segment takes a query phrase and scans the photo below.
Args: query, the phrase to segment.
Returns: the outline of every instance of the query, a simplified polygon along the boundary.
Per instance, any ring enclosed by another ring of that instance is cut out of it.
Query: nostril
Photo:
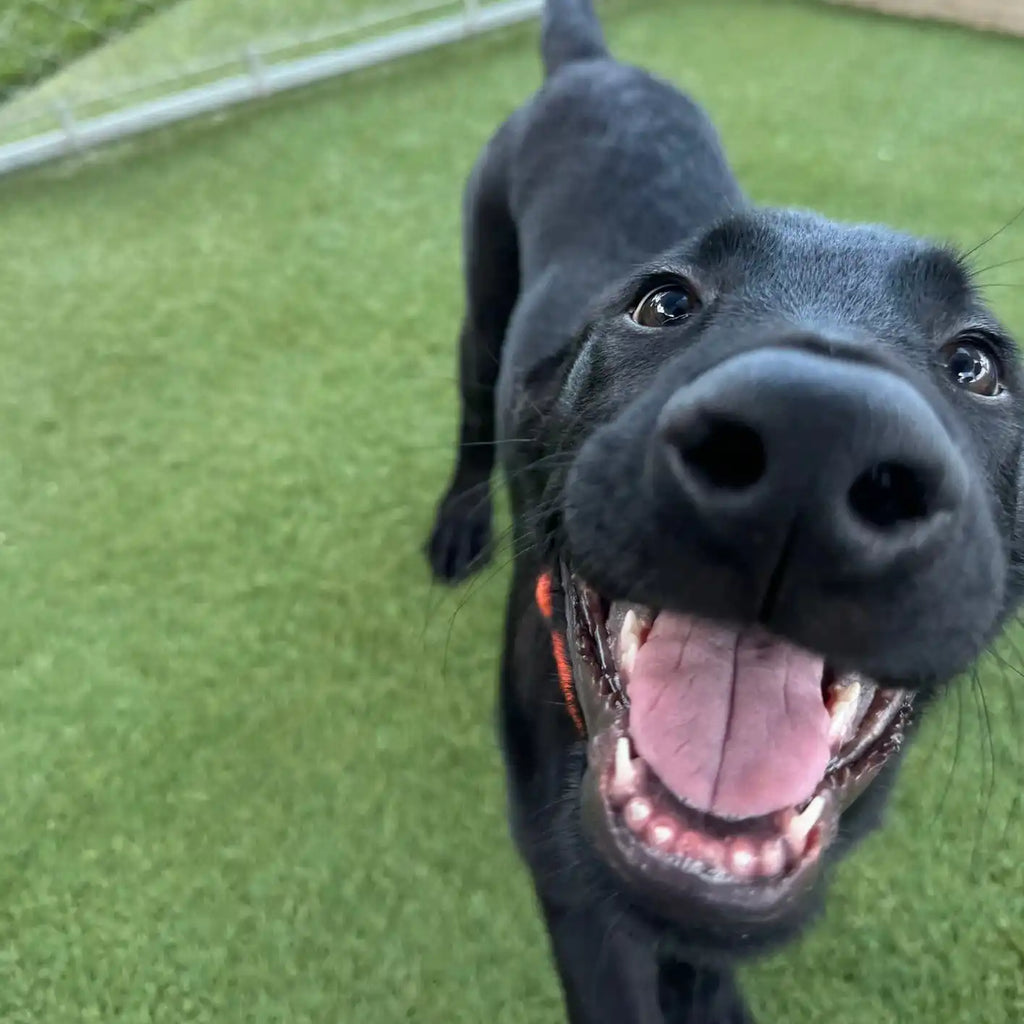
[[[864,522],[873,527],[883,530],[926,519],[930,513],[928,495],[929,490],[925,478],[914,468],[898,462],[881,462],[864,472],[855,480],[848,493],[849,504],[854,513]]]
[[[719,416],[704,416],[689,424],[689,429],[672,439],[686,467],[704,482],[718,489],[740,491],[754,486],[765,474],[767,463],[766,452],[762,439],[754,429],[738,420]]]

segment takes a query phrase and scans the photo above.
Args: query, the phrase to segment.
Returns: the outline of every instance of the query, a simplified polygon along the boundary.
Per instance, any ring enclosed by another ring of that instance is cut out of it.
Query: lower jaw
[[[841,815],[875,782],[879,774],[894,761],[902,733],[894,730],[891,746],[883,742],[859,765],[855,778],[824,777],[810,803],[820,798],[824,804],[800,856],[790,857],[784,871],[774,876],[744,877],[721,866],[681,856],[676,850],[658,850],[630,829],[623,814],[625,801],[612,795],[610,781],[616,743],[625,730],[621,725],[612,725],[590,736],[587,754],[588,765],[580,787],[583,830],[602,861],[616,875],[622,891],[653,916],[701,935],[703,941],[719,939],[726,950],[757,949],[789,937],[805,922],[839,831]],[[685,829],[685,816],[691,816],[709,842],[719,842],[724,848],[749,833],[749,823],[716,822],[710,828],[701,815],[679,807],[676,820]],[[909,704],[901,712],[901,724],[910,716]]]
[[[839,808],[831,801],[818,822],[814,845],[784,876],[770,879],[742,879],[651,850],[631,832],[609,798],[599,771],[588,768],[582,781],[581,796],[583,829],[600,858],[617,877],[624,892],[651,915],[703,935],[717,936],[731,948],[737,942],[757,945],[771,937],[762,932],[775,930],[789,918],[803,916],[821,875],[824,853],[837,835]],[[613,741],[610,733],[591,741],[590,764],[603,762],[601,747]]]

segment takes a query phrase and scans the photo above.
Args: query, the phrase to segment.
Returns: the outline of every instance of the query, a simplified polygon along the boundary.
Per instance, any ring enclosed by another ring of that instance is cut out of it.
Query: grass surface
[[[221,123],[158,136],[89,162],[0,183],[0,354],[0,567],[7,597],[0,636],[0,1022],[423,1023],[556,1024],[559,998],[527,883],[506,838],[491,715],[504,570],[452,595],[430,587],[418,550],[447,469],[454,424],[454,337],[460,302],[457,241],[460,183],[481,142],[538,78],[533,29],[428,56]],[[761,201],[814,206],[840,218],[878,220],[971,245],[1004,223],[1022,204],[1024,49],[1019,43],[810,7],[691,0],[684,11],[667,0],[607,18],[616,51],[684,82],[714,113],[746,187]],[[902,779],[891,824],[840,871],[827,918],[799,947],[747,971],[750,996],[765,1022],[869,1024],[1018,1024],[1024,1017],[1024,817],[1017,802],[1023,770],[1012,678],[988,662],[982,677],[992,724],[990,748],[979,725],[978,689],[965,686],[935,714]],[[1010,324],[1024,327],[1022,272],[1012,265],[984,277]],[[1015,227],[980,252],[981,266],[1021,255],[1021,230]]]
[[[97,47],[175,0],[13,0],[9,0],[0,14],[0,100],[18,89],[49,75],[72,59]]]

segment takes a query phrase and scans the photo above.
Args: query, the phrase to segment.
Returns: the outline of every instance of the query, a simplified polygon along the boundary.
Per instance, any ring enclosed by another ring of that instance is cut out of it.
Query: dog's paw
[[[425,552],[435,578],[444,582],[454,584],[462,581],[483,566],[490,557],[492,505],[489,491],[483,487],[470,490],[448,494],[438,507],[434,525]]]

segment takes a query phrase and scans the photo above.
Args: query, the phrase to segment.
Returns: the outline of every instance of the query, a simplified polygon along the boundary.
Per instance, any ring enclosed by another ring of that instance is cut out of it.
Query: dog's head
[[[568,663],[586,731],[586,765],[580,788],[584,839],[635,904],[683,927],[688,937],[733,947],[791,934],[821,897],[822,867],[838,849],[838,834],[861,831],[867,791],[881,797],[907,731],[930,697],[979,656],[1017,600],[1018,485],[1024,406],[1015,346],[973,287],[961,260],[947,250],[881,228],[840,226],[809,214],[745,211],[644,268],[591,314],[567,358],[544,422],[544,454],[562,468],[543,477],[536,495],[537,531],[564,597]]]

